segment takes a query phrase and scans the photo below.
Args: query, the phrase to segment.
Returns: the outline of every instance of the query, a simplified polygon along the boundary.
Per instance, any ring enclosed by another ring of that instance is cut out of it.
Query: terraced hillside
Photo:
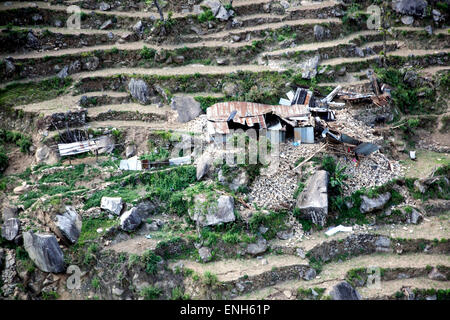
[[[364,299],[449,299],[450,137],[449,131],[450,45],[448,1],[416,0],[406,10],[400,1],[313,1],[236,0],[232,1],[160,0],[163,20],[152,1],[124,0],[62,0],[41,2],[0,1],[0,199],[2,230],[0,241],[0,298],[7,299],[340,299],[338,285],[345,280]],[[212,161],[243,153],[238,147],[225,154],[208,136],[206,109],[219,102],[238,101],[277,105],[286,93],[299,87],[311,90],[319,101],[339,85],[342,92],[373,93],[372,73],[391,92],[386,104],[379,106],[370,99],[357,102],[342,100],[331,107],[337,116],[332,128],[381,148],[363,160],[329,150],[319,135],[313,144],[292,145],[292,138],[279,145],[278,166],[257,164],[234,164]],[[319,226],[304,217],[297,205],[313,174],[321,170],[328,171],[327,224]],[[136,155],[142,160],[164,161],[186,155],[188,149],[195,162],[178,166],[161,165],[151,171],[119,170],[120,161]],[[99,151],[61,158],[57,145],[95,139],[100,145]],[[367,7],[385,3],[389,26],[384,31],[369,29]],[[217,206],[224,206],[229,219],[218,224],[203,225],[194,212],[217,212]],[[72,291],[67,285],[72,264],[81,269],[81,289]],[[368,267],[377,267],[379,288],[370,284]],[[327,229],[342,224],[353,230],[326,236]],[[56,251],[45,261],[37,244]],[[417,160],[410,160],[409,151],[416,151]],[[217,2],[223,15],[214,14]],[[80,28],[69,27],[79,18]],[[62,227],[66,224],[74,225],[69,232]],[[118,199],[107,205],[103,198]],[[74,4],[78,10],[67,11]]]

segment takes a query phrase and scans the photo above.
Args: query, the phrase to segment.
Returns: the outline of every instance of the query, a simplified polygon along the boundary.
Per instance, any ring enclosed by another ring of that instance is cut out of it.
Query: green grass
[[[17,83],[8,84],[5,88],[0,89],[0,109],[6,109],[14,106],[38,102],[53,99],[65,93],[68,87],[72,84],[72,78],[60,79],[56,77],[51,79],[45,80],[39,82]]]
[[[263,237],[268,240],[275,238],[277,232],[281,231],[286,229],[285,224],[288,213],[285,211],[276,212],[270,211],[268,215],[262,212],[257,212],[250,218],[249,223],[249,227],[251,231],[255,234],[257,234],[260,226],[264,226],[270,230],[263,234]]]
[[[143,288],[140,293],[141,296],[146,300],[154,300],[158,298],[161,295],[162,291],[161,289],[153,286],[149,286],[144,288]]]

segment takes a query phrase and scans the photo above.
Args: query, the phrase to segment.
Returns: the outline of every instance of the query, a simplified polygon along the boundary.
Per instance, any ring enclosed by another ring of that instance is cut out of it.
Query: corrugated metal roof
[[[269,113],[273,113],[284,119],[292,117],[307,116],[310,114],[307,104],[303,105],[297,105],[289,106],[279,105],[277,106],[246,102],[222,102],[209,107],[206,112],[207,118],[212,124],[208,126],[210,131],[214,131],[218,133],[225,134],[230,132],[227,122],[233,112],[237,112],[236,113],[232,120],[233,122],[253,127],[257,124],[263,129],[267,128],[264,116]],[[308,95],[305,101],[309,103],[310,96]]]

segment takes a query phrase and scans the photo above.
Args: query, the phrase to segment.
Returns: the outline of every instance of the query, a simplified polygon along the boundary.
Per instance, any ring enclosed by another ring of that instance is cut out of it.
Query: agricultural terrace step
[[[172,111],[170,107],[166,106],[167,107],[160,107],[157,105],[143,105],[135,103],[125,103],[123,104],[107,105],[99,107],[91,108],[88,109],[88,117],[94,117],[100,115],[98,114],[106,113],[110,111],[123,112],[138,112],[141,114],[149,114],[166,115],[166,113]]]
[[[120,35],[125,35],[130,33],[130,31],[122,29],[105,30],[91,29],[77,29],[59,28],[55,27],[37,26],[22,26],[18,27],[13,27],[12,30],[30,30],[40,32],[45,31],[49,31],[56,34],[75,35],[98,34],[102,34],[106,35],[109,33]],[[7,29],[6,25],[0,27],[0,32]]]
[[[413,50],[404,48],[390,52],[387,56],[406,57],[411,55],[416,56],[423,56],[437,54],[445,53],[449,53],[450,49],[448,48],[440,50]],[[319,65],[327,65],[334,66],[344,64],[354,63],[366,61],[373,60],[377,58],[375,55],[369,58],[339,58],[324,60]]]
[[[105,95],[116,98],[127,97],[128,93],[123,92],[107,91],[102,92],[90,92],[80,95],[66,95],[58,97],[54,99],[41,102],[24,105],[15,106],[14,108],[22,110],[26,112],[34,112],[41,113],[45,115],[52,114],[58,112],[64,112],[79,105],[80,98],[83,96],[92,97],[96,97]]]
[[[236,280],[246,275],[249,276],[255,276],[271,270],[275,268],[298,265],[307,265],[308,261],[297,256],[285,255],[267,255],[260,259],[256,258],[248,259],[230,259],[217,261],[204,264],[188,260],[179,260],[184,266],[185,268],[194,270],[197,273],[203,275],[206,271],[217,275],[219,281],[224,282]]]
[[[275,56],[282,55],[286,53],[302,51],[308,51],[317,50],[322,48],[326,48],[333,47],[343,44],[350,44],[354,40],[362,36],[375,35],[379,33],[375,31],[367,30],[369,31],[363,31],[354,33],[342,38],[335,39],[330,41],[310,43],[284,49],[278,50],[273,51],[268,53],[265,53],[264,56]]]
[[[147,43],[142,41],[125,43],[121,44],[120,43],[105,45],[99,45],[81,48],[73,48],[54,51],[55,50],[40,52],[32,52],[21,54],[6,54],[0,55],[0,58],[5,58],[11,56],[15,59],[19,60],[20,59],[40,58],[49,57],[56,57],[68,55],[76,55],[84,53],[92,53],[103,49],[104,51],[113,49],[124,50],[140,50],[144,48],[144,46],[150,49],[159,50],[172,50],[184,48],[190,48],[209,47],[213,48],[218,47],[224,47],[235,48],[247,46],[249,44],[244,42],[231,43],[229,42],[212,40],[203,42],[181,44],[177,45],[156,45]]]
[[[352,269],[369,267],[392,268],[401,267],[408,268],[424,268],[428,265],[441,265],[450,266],[450,257],[445,255],[434,255],[421,253],[419,254],[408,254],[402,255],[382,253],[376,253],[376,254],[354,257],[352,259],[341,262],[332,262],[323,265],[322,270],[316,279],[313,279],[307,282],[300,280],[287,281],[261,290],[255,291],[249,294],[238,297],[238,299],[261,299],[279,291],[290,290],[295,291],[300,287],[306,287],[311,288],[316,287],[320,287],[329,289],[340,281],[344,280],[348,271]],[[449,282],[444,282],[447,286]]]

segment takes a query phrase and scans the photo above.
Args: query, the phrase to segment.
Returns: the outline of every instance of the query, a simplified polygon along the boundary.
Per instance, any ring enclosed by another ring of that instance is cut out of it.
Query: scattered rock
[[[425,31],[430,35],[434,34],[433,33],[433,29],[431,25],[429,25],[425,27]]]
[[[410,86],[414,88],[415,86],[416,88],[417,80],[418,80],[418,76],[416,72],[412,70],[409,70],[405,73],[403,81]]]
[[[234,83],[228,82],[224,84],[222,88],[222,92],[228,97],[236,97],[239,92],[239,87]]]
[[[235,220],[234,207],[234,201],[233,197],[229,196],[222,195],[216,200],[207,199],[205,195],[201,194],[197,194],[194,199],[194,208],[189,210],[189,214],[192,220],[196,221],[202,226],[206,226],[217,225],[223,223],[231,222]]]
[[[24,232],[23,235],[24,243],[24,247],[28,254],[30,258],[36,265],[40,270],[45,272],[60,273],[64,271],[64,256],[62,252],[54,235],[41,234],[37,234],[29,232]]]
[[[209,262],[212,258],[212,253],[210,248],[205,247],[201,247],[198,251],[200,258],[203,262]]]
[[[313,279],[315,279],[315,278],[317,274],[316,270],[313,268],[309,268],[311,269],[308,269],[305,273],[303,277],[304,280],[309,281]]]
[[[228,65],[230,62],[228,58],[217,58],[216,61],[218,65]]]
[[[328,171],[320,170],[309,178],[304,189],[297,202],[297,208],[299,208],[301,215],[311,220],[315,224],[322,226],[324,226],[328,213],[328,195],[327,191],[328,183]]]
[[[183,64],[185,60],[184,56],[179,55],[177,56],[172,57],[173,61],[178,64]]]
[[[99,9],[102,11],[107,11],[111,9],[111,7],[108,3],[102,2],[99,5]]]
[[[365,195],[361,196],[362,202],[360,208],[361,213],[366,213],[381,209],[386,205],[391,198],[391,194],[389,192],[385,192],[387,193],[382,194],[377,197],[372,199],[366,196]]]
[[[440,272],[439,271],[436,267],[433,267],[432,271],[428,274],[428,278],[433,280],[440,281],[447,281],[447,279],[445,275]]]
[[[408,25],[412,25],[414,22],[414,17],[410,16],[402,16],[401,20],[403,24]]]
[[[423,215],[415,209],[413,208],[409,218],[410,223],[415,224],[417,224],[423,221]]]
[[[81,217],[77,213],[74,208],[70,206],[66,206],[64,214],[56,216],[56,226],[59,231],[59,236],[67,242],[72,244],[76,243],[81,233],[82,223]]]
[[[122,198],[118,197],[102,197],[101,202],[101,209],[107,210],[108,211],[116,215],[120,215],[121,212],[123,207],[123,203]]]
[[[124,292],[124,290],[119,288],[115,286],[114,286],[112,290],[112,294],[118,296],[122,296],[122,295]]]
[[[27,38],[26,42],[27,46],[33,49],[39,49],[40,45],[39,41],[35,35],[34,35],[32,31],[31,31],[27,33]]]
[[[61,79],[63,79],[67,77],[68,77],[69,73],[68,72],[69,68],[70,67],[66,66],[58,72],[57,77]]]
[[[9,241],[13,241],[19,234],[20,228],[20,220],[16,218],[10,218],[4,222],[1,229],[1,233],[2,237]]]
[[[360,300],[362,299],[360,295],[348,282],[344,281],[334,286],[332,290],[330,292],[330,296],[331,296],[333,300]]]
[[[174,111],[175,109],[178,113],[178,117],[177,121],[181,123],[185,123],[190,121],[198,117],[202,112],[200,105],[200,103],[196,101],[193,97],[185,96],[176,96],[172,98],[171,107]]]
[[[141,20],[140,20],[133,26],[133,30],[136,34],[141,35],[143,33],[144,29],[144,28],[143,24]]]
[[[91,71],[92,71],[96,70],[99,66],[100,62],[99,58],[95,56],[90,57],[86,58],[83,64],[84,69]]]
[[[264,238],[260,238],[257,242],[258,243],[249,244],[247,247],[247,248],[246,252],[252,255],[257,255],[263,253],[267,250],[267,242]]]
[[[104,30],[108,29],[112,27],[113,23],[111,19],[110,19],[106,21],[100,26],[100,30]]]
[[[23,194],[27,192],[31,189],[31,186],[26,184],[26,182],[25,181],[22,185],[17,187],[13,189],[13,193],[17,195],[19,195]]]
[[[149,87],[145,81],[141,79],[136,79],[132,78],[128,85],[128,88],[132,97],[138,101],[140,103],[144,105],[149,104],[150,102],[151,93]]]
[[[16,69],[14,63],[10,60],[12,59],[6,59],[4,60],[5,64],[5,68],[6,74],[8,74],[9,75],[14,73]]]
[[[135,230],[141,224],[142,220],[142,218],[137,208],[132,208],[132,209],[124,213],[120,218],[120,225],[122,230],[130,232]]]

